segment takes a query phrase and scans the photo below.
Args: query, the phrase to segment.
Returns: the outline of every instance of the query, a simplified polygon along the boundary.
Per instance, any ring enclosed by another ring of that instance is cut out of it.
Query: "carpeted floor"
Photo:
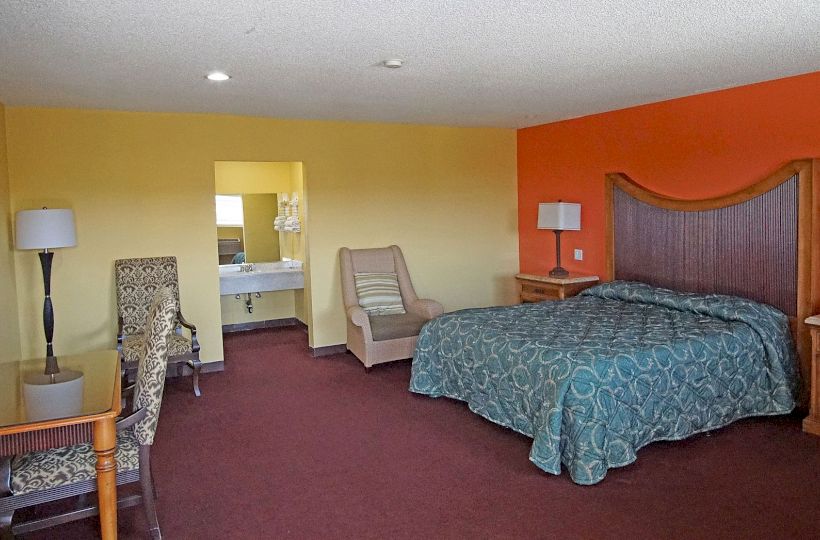
[[[407,391],[410,361],[375,367],[369,375],[351,354],[314,359],[308,354],[305,332],[291,328],[227,335],[225,341],[226,372],[202,376],[203,397],[193,397],[188,380],[170,382],[166,390],[153,456],[161,527],[166,539],[296,538],[820,538],[820,439],[801,433],[798,417],[744,420],[710,435],[672,443],[658,443],[641,450],[637,463],[611,472],[601,484],[589,487],[575,486],[566,474],[557,477],[542,472],[527,460],[531,440],[473,415],[463,403],[414,395]],[[94,518],[31,535],[27,538],[92,538],[98,535]],[[142,508],[122,509],[119,518],[120,538],[145,538]]]

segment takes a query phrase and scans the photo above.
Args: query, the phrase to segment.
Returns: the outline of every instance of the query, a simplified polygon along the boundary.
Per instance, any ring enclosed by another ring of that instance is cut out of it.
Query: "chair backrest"
[[[167,287],[171,289],[177,306],[179,305],[179,292],[177,268],[177,261],[174,256],[114,260],[118,314],[123,318],[123,331],[126,336],[144,332],[149,308],[156,293],[161,287]]]
[[[340,249],[340,258],[343,300],[346,309],[359,304],[356,291],[354,274],[364,272],[380,272],[393,273],[397,275],[401,295],[405,306],[415,301],[417,297],[411,281],[401,249],[395,245],[384,248],[358,249],[351,249],[344,247]]]
[[[168,337],[171,333],[176,315],[176,300],[172,289],[163,286],[156,293],[151,304],[145,329],[145,343],[139,363],[136,384],[134,390],[133,411],[145,408],[147,413],[145,418],[134,424],[134,432],[140,444],[148,445],[152,444],[156,430],[162,399],[167,368],[168,354]]]

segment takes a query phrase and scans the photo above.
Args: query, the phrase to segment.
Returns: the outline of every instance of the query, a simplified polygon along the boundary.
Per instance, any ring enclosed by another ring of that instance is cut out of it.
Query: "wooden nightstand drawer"
[[[573,274],[566,278],[554,278],[547,276],[543,276],[524,274],[519,274],[515,276],[519,287],[519,302],[538,302],[552,300],[561,300],[573,296],[584,289],[594,285],[599,281],[598,276],[593,276]]]
[[[556,294],[544,292],[530,292],[522,291],[519,296],[522,303],[527,302],[539,302],[549,300],[558,300],[559,298]]]
[[[546,300],[556,300],[560,299],[559,287],[554,285],[520,280],[519,283],[520,288],[519,293],[521,302],[538,302]]]

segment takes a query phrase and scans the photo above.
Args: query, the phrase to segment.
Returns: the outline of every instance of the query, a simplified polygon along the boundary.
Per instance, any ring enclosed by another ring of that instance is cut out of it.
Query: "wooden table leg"
[[[101,534],[103,540],[113,540],[117,538],[117,505],[116,482],[116,461],[115,457],[116,443],[116,427],[114,418],[102,418],[94,422],[93,446],[97,457],[96,465]]]

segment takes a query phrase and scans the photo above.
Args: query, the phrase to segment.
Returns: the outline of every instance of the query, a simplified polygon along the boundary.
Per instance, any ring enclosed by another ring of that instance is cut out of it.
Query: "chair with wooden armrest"
[[[361,360],[367,370],[376,364],[412,357],[420,330],[429,320],[443,313],[443,306],[437,301],[418,298],[411,281],[401,249],[393,245],[385,248],[361,249],[340,248],[340,256],[342,291],[347,320],[347,348]],[[385,282],[392,291],[395,305],[388,309],[369,303],[359,296],[368,290],[379,296],[385,291],[382,287]],[[371,286],[363,281],[374,277],[377,282]],[[383,283],[377,281],[386,279]]]
[[[145,345],[138,366],[138,372],[133,395],[133,412],[117,421],[116,461],[117,465],[116,483],[120,485],[140,481],[141,493],[118,499],[118,506],[122,508],[143,503],[152,538],[161,539],[154,498],[155,494],[150,465],[150,449],[154,439],[161,405],[169,350],[168,343],[177,312],[175,295],[171,289],[163,287],[157,293],[149,311],[144,340]],[[0,533],[6,536],[25,533],[96,515],[100,512],[96,504],[85,505],[65,513],[39,518],[27,522],[12,524],[14,510],[47,502],[96,492],[96,457],[91,443],[27,453],[16,457],[0,469],[0,513],[5,519],[0,521]]]
[[[136,368],[144,342],[144,327],[149,306],[156,290],[161,287],[168,287],[174,292],[177,308],[173,330],[168,340],[169,354],[168,364],[175,367],[178,376],[185,365],[192,369],[194,393],[200,397],[199,378],[202,364],[199,357],[200,347],[197,336],[196,326],[187,321],[182,313],[179,300],[179,286],[177,268],[177,261],[175,257],[152,257],[148,258],[122,259],[114,261],[117,292],[118,327],[117,340],[117,348],[122,354],[124,372],[132,371]],[[183,327],[189,331],[190,338],[183,333]]]

